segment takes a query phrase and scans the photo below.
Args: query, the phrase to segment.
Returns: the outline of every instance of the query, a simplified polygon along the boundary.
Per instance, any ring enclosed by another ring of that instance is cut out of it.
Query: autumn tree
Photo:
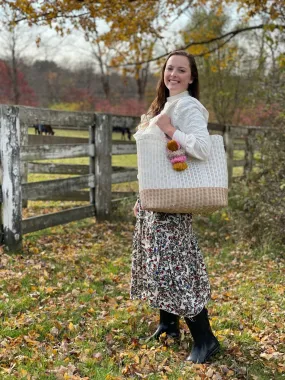
[[[12,80],[11,79],[10,67],[8,63],[0,59],[0,84],[1,82],[0,91],[0,103],[5,104],[17,104],[33,106],[37,105],[36,97],[34,92],[27,82],[22,72],[17,69],[16,74],[17,87],[19,96],[18,95],[17,103],[15,103],[15,97]]]
[[[94,29],[94,19],[100,19],[106,22],[109,27],[111,36],[118,38],[122,41],[127,41],[132,35],[146,33],[151,35],[155,38],[162,36],[164,29],[157,21],[159,19],[169,19],[174,13],[181,14],[190,8],[194,9],[206,5],[215,9],[221,5],[226,4],[238,4],[240,8],[248,19],[258,15],[268,15],[268,20],[257,25],[250,26],[250,30],[254,29],[271,28],[279,28],[284,29],[285,23],[284,9],[280,0],[189,0],[152,0],[148,1],[142,0],[109,0],[108,2],[101,0],[63,0],[60,2],[45,2],[39,3],[32,0],[18,1],[0,0],[0,7],[6,10],[8,9],[16,15],[10,23],[18,23],[24,20],[31,25],[48,25],[54,27],[61,34],[70,32],[72,26],[76,28],[82,27],[87,34]],[[229,39],[247,31],[249,27],[242,27],[238,29],[234,28],[227,33]],[[210,41],[204,38],[200,42],[207,43]],[[153,60],[158,57],[152,57]]]
[[[281,125],[284,120],[284,113],[283,113],[285,98],[285,67],[282,60],[282,49],[283,43],[280,35],[268,30],[257,31],[247,40],[247,44],[250,48],[247,49],[246,60],[243,61],[243,75],[246,79],[243,84],[244,98],[244,106],[239,115],[239,120],[241,124],[267,126]]]
[[[202,101],[214,112],[215,118],[219,123],[223,124],[232,123],[233,116],[240,103],[241,99],[240,86],[241,88],[241,76],[238,74],[240,61],[242,57],[243,51],[233,42],[226,44],[224,40],[215,41],[215,37],[225,34],[229,23],[229,17],[219,9],[217,11],[195,10],[188,25],[181,34],[185,45],[189,44],[189,41],[199,41],[203,38],[214,41],[206,45],[202,44],[194,45],[187,50],[197,57],[197,61],[201,85],[201,93]]]
[[[28,46],[33,38],[31,30],[27,26],[21,25],[16,25],[12,27],[7,24],[0,22],[1,34],[0,32],[1,55],[4,62],[6,66],[4,75],[8,75],[11,88],[9,97],[10,101],[14,104],[20,104],[21,92],[21,88],[20,88],[23,84],[23,73],[21,72],[21,68],[23,65],[23,61],[25,58],[25,51]],[[6,15],[6,17],[12,19],[14,15]]]
[[[110,64],[113,54],[114,56],[113,47],[113,43],[109,43],[108,45],[103,41],[97,25],[97,19],[93,19],[92,29],[89,27],[88,34],[82,27],[82,30],[85,35],[85,39],[90,43],[90,53],[88,55],[94,71],[96,70],[99,74],[100,80],[103,90],[105,98],[110,102],[111,98],[110,78],[111,72]]]
[[[150,63],[146,61],[152,57],[156,41],[152,40],[150,36],[145,36],[135,35],[130,37],[130,39],[127,43],[123,44],[115,57],[110,64],[118,67],[122,66],[122,71],[123,76],[131,76],[135,78],[137,89],[137,93],[139,102],[143,102],[145,99],[145,94],[149,76],[150,74]],[[124,66],[129,60],[136,62],[139,62],[145,59],[146,63],[132,66]],[[125,51],[130,52],[126,55]]]

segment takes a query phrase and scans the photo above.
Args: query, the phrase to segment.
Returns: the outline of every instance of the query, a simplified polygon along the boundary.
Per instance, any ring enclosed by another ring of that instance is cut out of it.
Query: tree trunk
[[[11,71],[11,76],[13,91],[13,102],[16,106],[17,105],[19,104],[20,96],[18,82],[17,60],[16,57],[16,40],[14,34],[12,37],[12,52],[11,50],[12,55],[12,59],[11,66],[12,66]]]
[[[110,88],[110,79],[109,75],[103,74],[101,74],[101,81],[104,93],[106,99],[110,101],[110,97],[111,93]]]
[[[147,83],[149,71],[149,64],[147,64],[144,68],[140,69],[137,70],[137,79],[136,79],[138,95],[139,101],[142,102],[145,98],[145,94]]]

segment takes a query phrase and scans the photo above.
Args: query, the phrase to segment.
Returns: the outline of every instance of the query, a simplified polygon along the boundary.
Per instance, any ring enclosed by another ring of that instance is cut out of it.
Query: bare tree
[[[9,77],[12,85],[12,100],[13,104],[19,104],[20,98],[21,96],[19,86],[19,73],[22,62],[25,57],[25,51],[30,43],[31,39],[33,40],[32,33],[29,27],[25,27],[24,25],[19,25],[12,28],[8,26],[3,24],[1,27],[0,41],[1,49],[1,53],[2,59],[6,62],[8,70]]]
[[[110,81],[110,70],[109,65],[111,58],[112,52],[107,47],[102,40],[101,42],[97,27],[95,25],[93,35],[89,36],[90,42],[91,51],[91,55],[97,64],[99,68],[100,78],[104,93],[106,99],[110,101],[111,96]]]

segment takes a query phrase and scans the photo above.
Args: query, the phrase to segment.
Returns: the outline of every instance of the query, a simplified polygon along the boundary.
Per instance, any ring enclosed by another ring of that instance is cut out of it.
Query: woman
[[[187,360],[197,363],[203,363],[219,350],[219,342],[212,333],[205,306],[210,298],[210,286],[202,254],[199,249],[197,241],[192,229],[192,214],[173,214],[141,210],[139,199],[133,209],[137,220],[134,237],[133,249],[131,293],[131,299],[148,299],[151,306],[160,309],[160,322],[156,332],[151,336],[157,339],[164,332],[169,336],[179,339],[179,316],[183,316],[191,332],[194,342],[191,352]],[[151,105],[147,115],[143,115],[140,128],[147,126],[150,119],[156,116],[156,124],[169,138],[177,141],[185,150],[188,155],[201,160],[207,160],[211,147],[211,142],[207,128],[208,112],[198,100],[199,96],[199,84],[197,67],[193,56],[183,51],[174,51],[168,57],[163,67],[161,77],[157,87],[157,96]]]

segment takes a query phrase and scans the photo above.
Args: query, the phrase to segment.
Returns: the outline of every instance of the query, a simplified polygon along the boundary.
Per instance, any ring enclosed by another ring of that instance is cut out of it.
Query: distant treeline
[[[92,111],[103,111],[121,114],[139,115],[144,112],[154,94],[157,79],[150,76],[149,85],[147,88],[145,101],[138,101],[137,87],[135,79],[131,77],[123,77],[117,73],[113,73],[109,76],[110,92],[108,99],[105,94],[100,75],[94,72],[93,68],[89,65],[72,70],[58,65],[53,61],[43,60],[38,60],[31,64],[22,61],[18,62],[17,75],[12,75],[13,71],[8,62],[0,59],[0,79],[1,83],[0,96],[0,103],[17,104],[60,109]]]

